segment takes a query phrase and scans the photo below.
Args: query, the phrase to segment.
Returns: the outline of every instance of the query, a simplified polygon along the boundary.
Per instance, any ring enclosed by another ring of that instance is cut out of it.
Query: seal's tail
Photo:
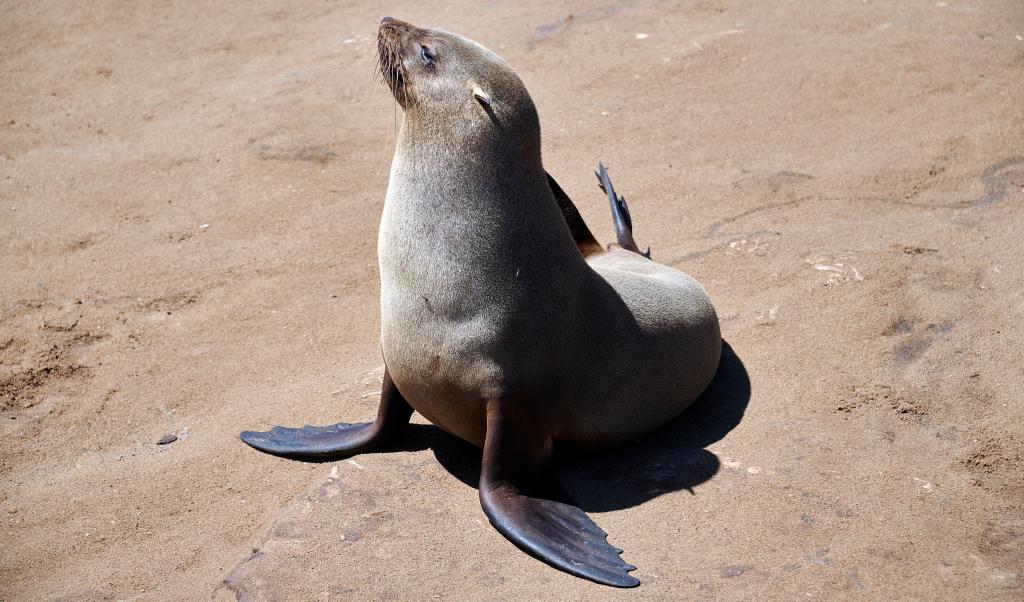
[[[599,171],[595,174],[598,178],[600,187],[608,196],[615,228],[618,245],[623,248],[641,255],[647,258],[651,257],[650,247],[644,252],[640,252],[633,237],[631,218],[625,198],[616,195],[603,162],[599,162]]]

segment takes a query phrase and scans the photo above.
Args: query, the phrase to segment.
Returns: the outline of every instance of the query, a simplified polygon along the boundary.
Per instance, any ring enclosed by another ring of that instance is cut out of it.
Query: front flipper
[[[565,192],[550,174],[546,173],[550,189],[562,213],[571,234],[581,253],[585,257],[591,254],[602,252],[602,248],[585,223],[578,210]]]
[[[521,405],[492,402],[488,404],[487,425],[479,492],[482,506],[492,525],[507,538],[524,551],[558,569],[603,584],[620,587],[634,587],[641,582],[628,573],[636,568],[620,559],[621,550],[607,543],[607,534],[580,509],[573,504],[559,482],[551,464],[552,441],[545,429],[523,411]]]
[[[242,441],[259,450],[275,455],[294,458],[326,459],[350,456],[376,448],[394,439],[405,431],[413,410],[395,386],[387,370],[385,370],[382,387],[380,406],[376,420],[372,423],[339,423],[331,426],[319,427],[307,425],[301,428],[274,427],[268,432],[246,431],[240,434]]]

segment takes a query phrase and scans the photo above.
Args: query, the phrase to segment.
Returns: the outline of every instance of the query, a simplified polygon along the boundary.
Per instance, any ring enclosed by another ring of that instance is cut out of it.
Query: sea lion
[[[378,248],[381,283],[381,346],[386,367],[378,416],[374,423],[247,431],[240,436],[248,444],[269,453],[297,458],[345,456],[373,449],[402,435],[414,409],[444,430],[483,449],[479,496],[490,522],[517,546],[560,570],[604,584],[626,587],[640,584],[605,534],[564,492],[553,469],[553,453],[566,450],[591,450],[618,445],[668,422],[696,399],[715,375],[722,349],[717,316],[705,290],[691,276],[652,261],[636,247],[626,200],[616,195],[602,163],[597,174],[613,213],[618,242],[604,248],[597,242],[568,197],[542,166],[539,121],[534,104],[517,74],[498,55],[461,36],[385,18],[379,27],[378,42],[381,72],[404,113],[380,226]]]

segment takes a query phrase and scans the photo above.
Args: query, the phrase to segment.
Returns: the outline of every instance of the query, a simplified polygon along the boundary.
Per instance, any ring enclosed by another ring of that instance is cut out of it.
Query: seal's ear
[[[490,108],[492,103],[490,95],[485,92],[478,86],[473,86],[472,92],[474,97],[480,104],[486,108]]]

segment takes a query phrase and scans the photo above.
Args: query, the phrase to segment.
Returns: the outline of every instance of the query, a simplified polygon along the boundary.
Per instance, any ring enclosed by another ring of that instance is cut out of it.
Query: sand
[[[1024,594],[1024,366],[1024,8],[1019,1],[598,2],[536,2],[487,10],[466,2],[439,7],[403,2],[387,7],[338,2],[3,3],[0,19],[0,600],[189,599],[304,600],[557,599],[1020,599]],[[381,374],[376,233],[400,111],[374,77],[376,24],[383,14],[463,33],[499,52],[517,69],[536,101],[543,125],[545,162],[601,239],[611,240],[611,218],[591,172],[602,159],[631,205],[639,245],[701,280],[716,304],[729,350],[722,374],[704,399],[668,427],[632,446],[565,466],[566,486],[638,568],[639,590],[613,590],[565,575],[521,553],[488,525],[476,499],[479,453],[417,418],[407,445],[322,465],[292,462],[257,453],[236,439],[243,429],[372,419]]]

